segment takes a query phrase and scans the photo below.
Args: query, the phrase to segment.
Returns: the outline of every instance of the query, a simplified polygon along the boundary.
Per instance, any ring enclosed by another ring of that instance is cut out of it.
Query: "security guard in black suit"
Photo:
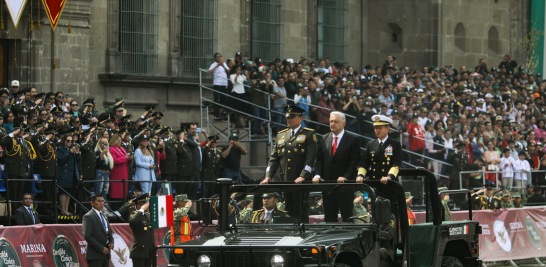
[[[400,142],[392,139],[388,137],[389,128],[392,123],[392,119],[382,115],[375,115],[372,117],[375,134],[377,138],[374,140],[367,143],[366,148],[361,159],[358,170],[357,182],[362,182],[367,174],[368,179],[380,179],[382,183],[386,184],[388,180],[396,179],[402,162],[402,150]]]
[[[295,183],[301,183],[306,180],[311,180],[311,175],[315,162],[317,146],[317,139],[315,131],[312,129],[300,127],[303,119],[302,115],[305,110],[295,105],[287,105],[285,108],[288,127],[290,128],[280,131],[277,135],[274,142],[274,147],[270,157],[265,177],[261,184],[266,184],[271,181],[280,166],[280,172],[281,180],[287,182],[295,181]],[[295,217],[295,207],[299,201],[295,194],[285,194],[284,195],[287,210],[292,217]],[[302,206],[302,211],[304,222],[308,222],[308,194],[304,194],[303,197],[304,202]]]
[[[173,141],[169,137],[169,133],[173,130],[167,127],[162,129],[159,133],[161,138],[163,139],[164,145],[164,150],[166,154],[166,158],[160,162],[159,166],[161,171],[161,177],[162,181],[175,181],[177,177],[177,158],[176,149]]]
[[[178,141],[175,145],[176,152],[177,156],[177,181],[192,181],[192,177],[194,174],[193,159],[192,154],[190,150],[185,141],[187,140],[188,134],[185,130],[180,130],[175,132]],[[189,192],[193,184],[189,183],[176,183],[172,186],[176,188],[176,194],[182,194],[191,195]]]
[[[210,183],[210,181],[216,181],[219,177],[221,150],[217,148],[219,136],[209,136],[207,145],[203,146],[202,153],[203,156],[202,161],[202,171],[201,178],[204,182],[204,197],[210,197],[214,194],[216,183]]]
[[[144,194],[134,200],[137,210],[132,213],[129,222],[134,238],[134,242],[130,250],[130,258],[132,259],[134,267],[142,267],[146,266],[148,267],[152,266],[152,254],[155,247],[154,231],[152,227],[152,223],[149,212],[148,194]]]
[[[7,136],[0,140],[0,144],[5,152],[6,159],[4,172],[12,179],[26,179],[29,172],[30,174],[28,158],[28,152],[23,138],[25,126],[23,117],[17,117],[14,121],[14,131]],[[13,201],[21,199],[24,191],[24,181],[11,181],[8,183],[9,189],[9,199]],[[14,209],[19,207],[19,204],[14,204]]]

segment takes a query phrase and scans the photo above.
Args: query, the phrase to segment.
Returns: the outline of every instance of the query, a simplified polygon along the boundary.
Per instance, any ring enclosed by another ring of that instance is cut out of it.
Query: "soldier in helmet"
[[[287,212],[283,210],[277,209],[278,197],[277,193],[266,193],[262,195],[263,209],[258,210],[253,212],[251,223],[269,224],[273,224],[276,217],[290,217]]]
[[[192,240],[193,233],[192,231],[191,222],[188,216],[189,211],[192,205],[191,201],[186,194],[179,194],[175,198],[176,207],[174,211],[173,225],[171,228],[171,245],[179,245],[185,242]]]
[[[132,259],[134,267],[141,266],[152,266],[152,254],[155,247],[154,231],[152,225],[149,212],[148,194],[144,194],[132,201],[136,205],[136,210],[132,212],[129,220],[129,224],[133,233],[134,238],[134,242],[130,250],[130,258]]]
[[[358,191],[357,191],[353,194],[355,195],[353,203],[353,216],[361,217],[359,216],[367,215],[368,213],[365,207],[362,205],[364,201],[364,195],[362,192]]]
[[[514,207],[511,201],[511,194],[509,190],[504,190],[502,194],[502,198],[501,209],[503,209],[514,208]]]
[[[522,208],[525,206],[522,203],[521,193],[519,192],[513,192],[512,195],[512,202],[513,208]]]

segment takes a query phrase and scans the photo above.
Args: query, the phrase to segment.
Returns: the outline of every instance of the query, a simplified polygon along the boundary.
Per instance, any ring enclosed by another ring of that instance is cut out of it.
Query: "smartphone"
[[[202,128],[197,128],[197,132],[200,133],[202,132]]]
[[[357,97],[355,96],[352,97],[353,100],[357,100]]]

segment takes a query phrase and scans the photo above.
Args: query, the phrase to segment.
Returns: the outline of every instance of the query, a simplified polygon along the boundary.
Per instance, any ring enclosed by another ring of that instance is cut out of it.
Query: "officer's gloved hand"
[[[388,233],[385,231],[379,231],[378,236],[379,239],[382,240],[388,240],[389,238]]]

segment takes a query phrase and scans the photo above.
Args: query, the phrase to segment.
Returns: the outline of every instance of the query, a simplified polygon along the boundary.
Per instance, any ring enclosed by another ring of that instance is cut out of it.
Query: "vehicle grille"
[[[235,238],[227,241],[225,245],[275,245],[279,243],[283,238],[284,237],[245,237],[241,238]]]

